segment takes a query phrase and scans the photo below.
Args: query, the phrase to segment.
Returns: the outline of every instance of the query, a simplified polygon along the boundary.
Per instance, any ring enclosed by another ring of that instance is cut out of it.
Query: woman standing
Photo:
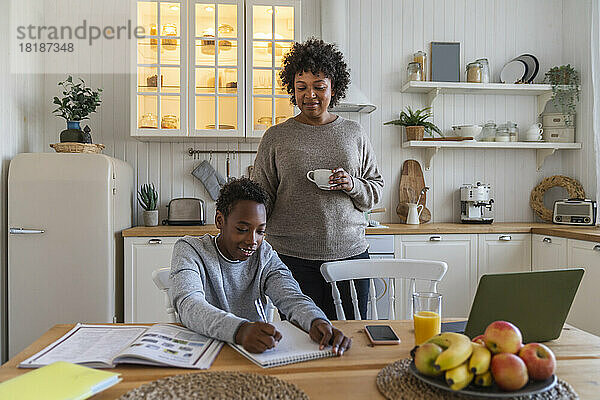
[[[378,170],[371,144],[359,123],[330,113],[328,109],[344,97],[349,83],[349,73],[341,52],[333,45],[318,39],[310,39],[303,43],[295,43],[284,59],[280,75],[283,85],[291,96],[291,103],[298,106],[300,114],[268,129],[261,140],[254,166],[253,178],[265,188],[270,197],[271,205],[269,212],[267,239],[299,283],[303,292],[314,300],[330,319],[336,319],[330,285],[326,283],[320,272],[322,262],[369,257],[365,231],[366,223],[363,212],[372,208],[380,199],[384,182]],[[322,189],[307,179],[307,172],[316,169],[331,169],[330,189]],[[356,281],[361,317],[366,318],[369,285],[368,280]],[[346,316],[353,315],[348,282],[339,286]]]

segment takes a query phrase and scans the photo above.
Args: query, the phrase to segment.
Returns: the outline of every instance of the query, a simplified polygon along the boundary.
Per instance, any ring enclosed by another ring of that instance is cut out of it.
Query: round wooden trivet
[[[379,390],[387,399],[394,400],[441,400],[468,399],[481,398],[478,397],[456,394],[433,387],[413,376],[408,369],[412,359],[409,358],[397,361],[383,368],[378,374],[376,379],[376,383]],[[540,394],[525,396],[517,396],[510,399],[515,400],[572,400],[579,399],[578,395],[568,383],[562,380],[558,379],[557,383],[552,389]]]
[[[570,198],[585,198],[585,192],[583,187],[580,182],[570,177],[558,175],[555,175],[550,177],[545,178],[532,190],[530,198],[530,205],[531,207],[541,219],[547,222],[552,222],[553,215],[553,211],[544,206],[543,200],[545,192],[550,188],[559,186],[564,188],[567,192]]]
[[[280,399],[296,399],[309,400],[308,396],[304,392],[294,385],[271,376],[249,373],[245,373],[222,371],[224,372],[213,372],[182,374],[160,379],[143,385],[130,391],[119,398],[121,400],[184,400],[191,399],[195,400],[206,399],[214,400],[221,399],[250,399],[257,400]]]

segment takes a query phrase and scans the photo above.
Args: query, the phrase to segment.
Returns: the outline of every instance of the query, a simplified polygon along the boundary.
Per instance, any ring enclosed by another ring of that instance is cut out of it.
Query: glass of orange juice
[[[435,335],[441,333],[441,310],[442,296],[440,293],[428,292],[416,292],[412,294],[413,306],[413,314],[415,337],[415,344],[420,345]]]

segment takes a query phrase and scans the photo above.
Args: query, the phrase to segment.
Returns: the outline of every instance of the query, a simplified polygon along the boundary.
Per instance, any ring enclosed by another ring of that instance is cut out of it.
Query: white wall
[[[382,124],[396,117],[403,106],[424,107],[426,99],[421,95],[400,93],[410,55],[417,50],[429,50],[430,41],[461,41],[461,72],[467,63],[477,58],[486,57],[490,60],[493,77],[497,79],[501,67],[510,59],[522,53],[533,53],[541,62],[537,83],[550,67],[573,61],[565,51],[587,54],[586,42],[575,40],[566,45],[563,39],[575,34],[563,28],[572,8],[563,6],[563,0],[511,0],[507,1],[435,0],[349,0],[349,30],[348,57],[355,81],[379,108],[370,115],[350,114],[346,116],[360,121],[370,135],[386,184],[382,205],[389,210],[380,220],[396,222],[397,189],[403,160],[414,158],[422,162],[424,154],[421,150],[401,149],[401,129]],[[105,153],[126,160],[137,170],[136,187],[146,182],[153,182],[160,187],[160,218],[166,218],[166,205],[169,199],[180,196],[199,196],[207,201],[210,222],[215,208],[200,182],[190,176],[190,171],[200,162],[186,155],[187,148],[231,150],[236,149],[255,149],[257,144],[220,142],[176,143],[143,143],[129,138],[129,102],[128,75],[112,73],[121,69],[105,57],[126,60],[127,50],[124,46],[107,54],[91,53],[90,67],[102,63],[102,74],[82,75],[93,86],[104,87],[104,99],[101,109],[91,120],[95,141],[108,145]],[[561,151],[547,158],[542,170],[537,172],[535,168],[535,152],[531,150],[442,150],[434,159],[431,171],[425,171],[425,184],[431,187],[427,203],[435,222],[459,221],[458,189],[461,184],[479,181],[491,184],[494,189],[496,221],[529,221],[535,219],[528,203],[530,191],[543,177],[565,172],[579,157]],[[483,95],[446,95],[436,99],[434,122],[447,132],[454,124],[479,123],[491,120],[501,123],[511,120],[526,128],[536,121],[536,99],[532,97]],[[303,1],[302,28],[303,37],[320,34],[320,0]],[[50,115],[51,106],[49,100],[46,105],[49,124],[45,138],[47,143],[55,142],[64,122]],[[233,176],[246,174],[246,168],[252,161],[252,155],[242,155],[232,163]],[[63,75],[47,75],[44,98],[50,99],[56,91],[56,83]],[[225,155],[213,156],[213,162],[221,173],[225,173]],[[586,188],[593,180],[589,177],[582,180]],[[571,172],[578,177],[582,168]]]

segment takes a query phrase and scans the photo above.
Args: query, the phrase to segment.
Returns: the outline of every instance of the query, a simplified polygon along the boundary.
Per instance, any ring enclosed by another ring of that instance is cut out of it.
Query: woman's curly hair
[[[294,94],[294,89],[295,77],[298,72],[310,72],[315,75],[320,72],[332,81],[332,99],[331,97],[330,107],[335,106],[339,100],[345,97],[348,86],[350,82],[350,75],[342,53],[337,48],[334,44],[330,44],[313,37],[302,43],[294,43],[290,51],[284,56],[282,69],[279,74],[283,86],[291,96],[291,103],[296,106],[296,100]]]
[[[265,190],[256,182],[248,178],[242,177],[244,178],[234,179],[224,185],[221,189],[216,204],[216,210],[219,211],[227,218],[231,212],[234,206],[238,201],[247,200],[251,200],[268,207],[269,197]]]

